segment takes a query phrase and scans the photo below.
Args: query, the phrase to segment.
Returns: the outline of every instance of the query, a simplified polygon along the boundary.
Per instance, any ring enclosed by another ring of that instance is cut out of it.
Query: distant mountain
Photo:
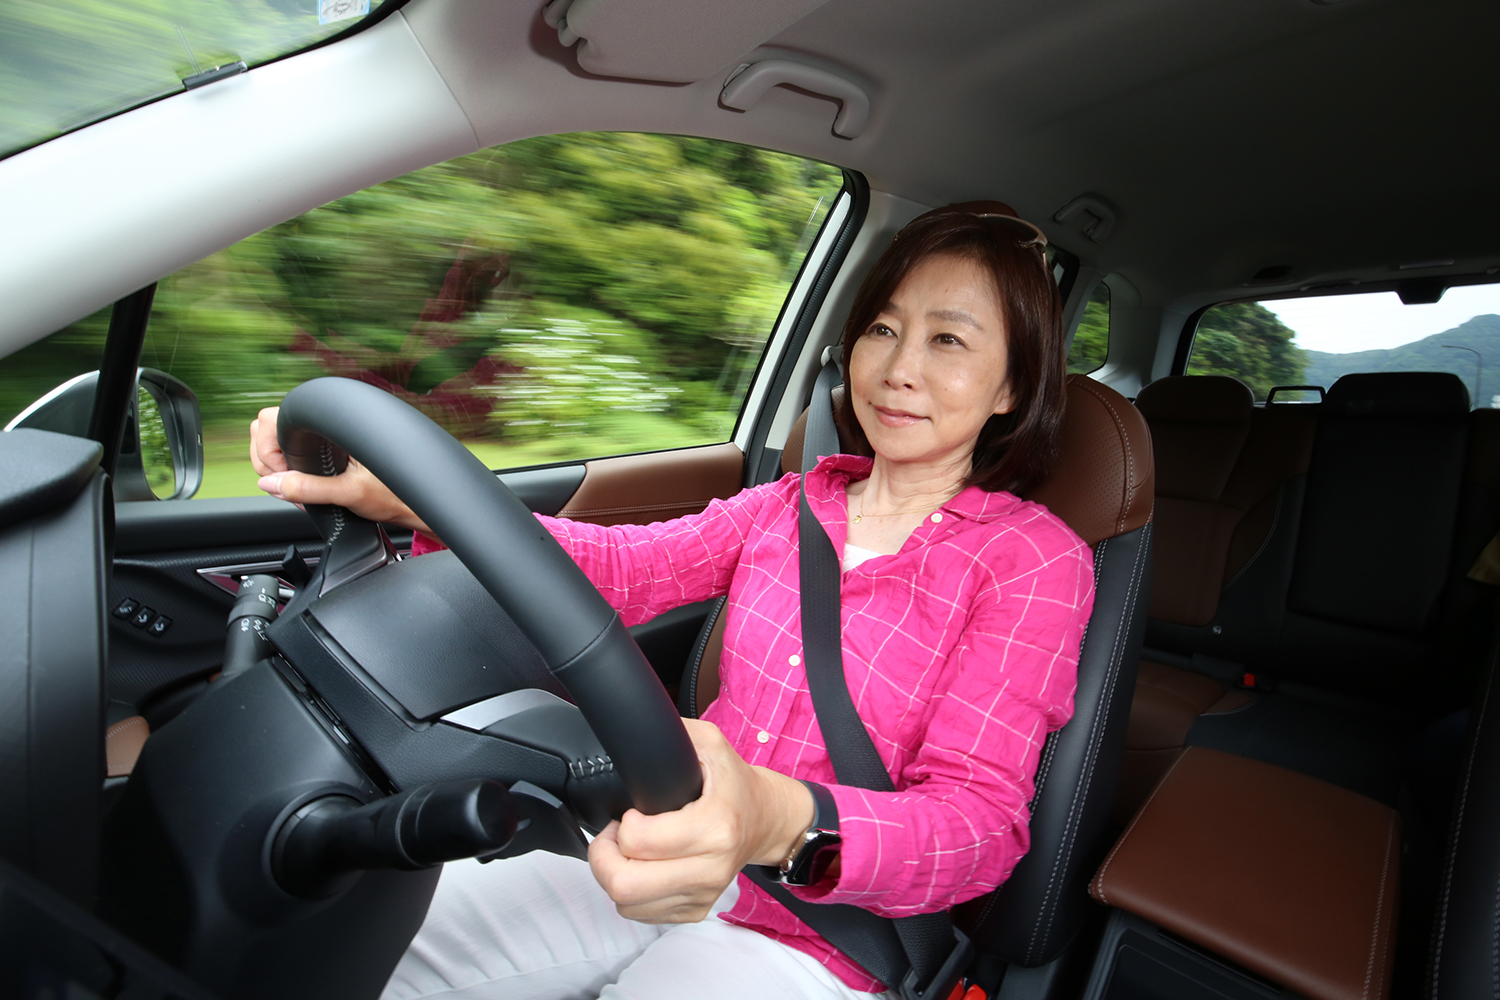
[[[1348,373],[1394,371],[1448,371],[1460,376],[1471,395],[1475,395],[1476,357],[1467,351],[1446,349],[1441,345],[1450,344],[1478,350],[1484,359],[1483,383],[1475,401],[1481,406],[1497,406],[1493,397],[1500,394],[1500,315],[1488,314],[1475,317],[1453,329],[1393,348],[1339,354],[1304,350],[1307,359],[1306,382],[1329,388],[1340,375]]]

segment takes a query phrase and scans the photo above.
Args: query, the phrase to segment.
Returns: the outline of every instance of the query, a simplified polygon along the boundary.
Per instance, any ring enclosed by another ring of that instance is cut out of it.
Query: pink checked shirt
[[[1028,804],[1043,739],[1070,718],[1081,638],[1093,603],[1093,563],[1090,549],[1054,514],[1008,493],[966,489],[922,522],[897,555],[873,557],[841,576],[843,667],[851,694],[898,791],[885,793],[838,785],[819,728],[801,660],[797,529],[798,477],[792,476],[712,503],[701,514],[645,526],[608,527],[546,517],[541,519],[630,626],[685,603],[729,595],[719,697],[704,712],[748,763],[827,785],[837,801],[843,844],[838,880],[792,891],[810,901],[853,904],[890,917],[935,911],[980,895],[1005,881],[1029,845]],[[725,916],[815,957],[855,990],[878,991],[884,987],[742,875],[739,901]],[[847,535],[847,484],[868,476],[871,460],[843,455],[823,458],[807,479],[808,502],[840,553]]]

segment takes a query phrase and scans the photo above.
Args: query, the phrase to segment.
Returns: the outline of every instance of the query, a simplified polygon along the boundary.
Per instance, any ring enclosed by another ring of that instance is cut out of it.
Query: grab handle
[[[853,81],[829,71],[784,59],[767,59],[742,66],[726,79],[720,98],[724,107],[749,112],[771,88],[778,85],[790,85],[813,93],[830,97],[841,102],[841,108],[833,124],[833,133],[844,138],[855,139],[863,132],[869,116],[870,100],[864,89]]]

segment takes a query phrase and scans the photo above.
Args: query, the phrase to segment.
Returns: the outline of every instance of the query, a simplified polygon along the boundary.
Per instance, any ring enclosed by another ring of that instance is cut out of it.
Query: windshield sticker
[[[319,0],[318,6],[319,24],[324,25],[348,19],[367,15],[370,10],[370,0]]]

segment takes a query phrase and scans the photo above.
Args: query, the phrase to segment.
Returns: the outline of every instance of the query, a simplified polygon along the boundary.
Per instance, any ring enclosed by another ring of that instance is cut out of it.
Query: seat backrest
[[[1468,393],[1458,376],[1437,371],[1345,375],[1332,386],[1324,403],[1309,472],[1283,634],[1289,656],[1284,675],[1329,688],[1389,699],[1402,697],[1402,676],[1413,664],[1395,661],[1385,654],[1424,639],[1431,630],[1450,571],[1454,532],[1466,468],[1469,418]]]
[[[1153,580],[1147,617],[1196,627],[1208,624],[1216,612],[1232,538],[1244,511],[1226,502],[1224,494],[1249,436],[1255,410],[1252,392],[1241,381],[1225,376],[1173,376],[1154,381],[1142,389],[1135,403],[1150,426],[1156,465],[1156,510],[1153,533]]]
[[[1086,376],[1074,375],[1067,379],[1067,408],[1060,436],[1060,457],[1049,477],[1027,497],[1048,506],[1095,550],[1096,600],[1081,652],[1073,719],[1045,742],[1031,805],[1031,848],[1002,888],[964,905],[955,916],[979,949],[1007,961],[1033,966],[1050,961],[1074,935],[1089,905],[1086,883],[1102,853],[1144,625],[1154,483],[1151,441],[1144,419],[1125,397]],[[684,710],[693,716],[718,693],[717,654],[710,651],[684,678]],[[805,412],[790,436],[783,454],[783,466],[799,464]]]
[[[1426,995],[1430,1000],[1454,1000],[1497,995],[1496,983],[1500,983],[1500,906],[1500,779],[1500,644],[1491,648],[1479,699],[1472,711],[1466,757],[1462,767],[1450,831],[1447,857],[1434,919]]]

